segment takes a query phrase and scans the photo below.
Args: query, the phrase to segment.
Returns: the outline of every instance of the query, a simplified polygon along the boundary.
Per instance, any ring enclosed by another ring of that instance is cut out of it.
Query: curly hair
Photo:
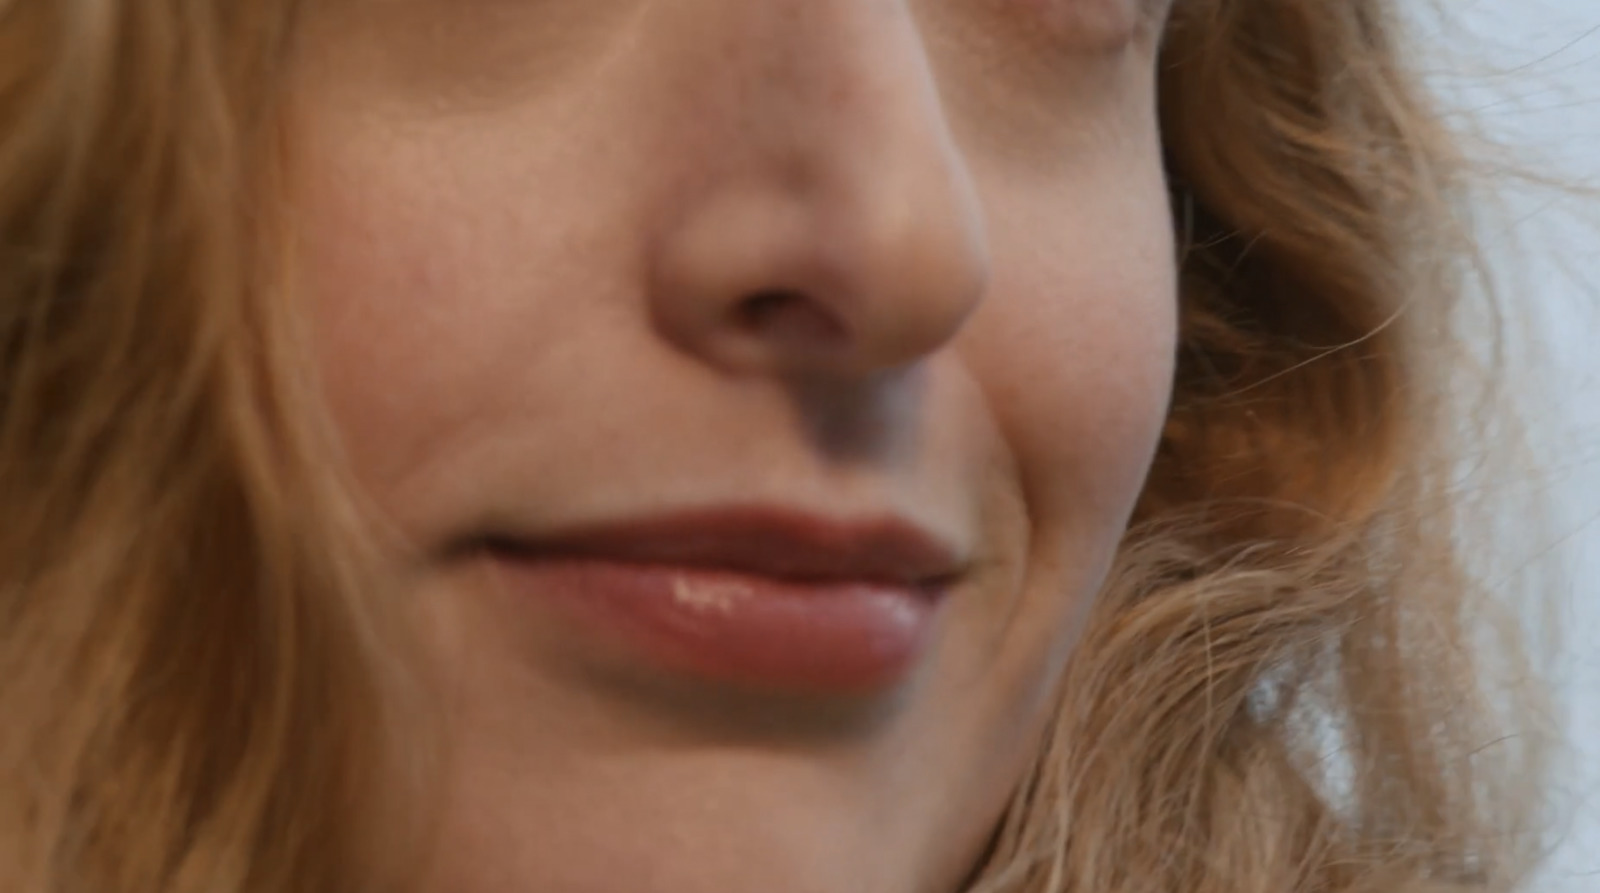
[[[1453,322],[1468,288],[1476,249],[1460,210],[1473,174],[1466,152],[1405,62],[1394,0],[1177,0],[1163,42],[1159,101],[1181,261],[1181,331],[1174,403],[1141,505],[1065,679],[1052,730],[972,883],[983,893],[1397,893],[1510,890],[1524,870],[1530,754],[1483,747],[1512,729],[1478,666],[1481,593],[1469,570],[1450,451],[1463,426],[1451,387]],[[386,749],[410,692],[400,638],[355,595],[366,569],[359,514],[347,500],[310,384],[296,373],[296,322],[284,302],[263,299],[286,281],[281,218],[279,103],[294,12],[290,0],[0,0],[0,507],[0,780],[0,889],[22,893],[272,893],[378,889],[386,839],[374,798],[415,795],[411,758]]]

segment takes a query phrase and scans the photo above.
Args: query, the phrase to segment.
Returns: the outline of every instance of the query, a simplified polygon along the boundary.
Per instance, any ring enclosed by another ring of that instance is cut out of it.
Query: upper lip
[[[583,556],[630,562],[716,568],[786,579],[881,582],[902,585],[921,585],[944,582],[961,573],[962,561],[958,550],[918,525],[893,516],[861,520],[839,520],[765,506],[699,510],[612,523],[589,525],[537,536],[492,535],[481,538],[484,546],[525,555]]]

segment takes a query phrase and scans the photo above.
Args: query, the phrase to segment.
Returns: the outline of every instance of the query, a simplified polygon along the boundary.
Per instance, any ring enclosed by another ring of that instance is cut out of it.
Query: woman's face
[[[423,887],[434,892],[953,891],[975,863],[1034,751],[1082,618],[1105,574],[1147,470],[1167,403],[1175,330],[1173,252],[1155,117],[1156,9],[1115,0],[330,0],[309,5],[298,50],[294,118],[296,210],[325,393],[360,483],[393,538],[386,598],[418,612],[446,705],[447,777]]]

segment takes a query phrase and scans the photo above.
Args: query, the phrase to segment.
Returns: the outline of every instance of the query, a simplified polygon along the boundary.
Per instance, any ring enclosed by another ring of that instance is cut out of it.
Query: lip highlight
[[[556,606],[581,635],[599,636],[662,672],[743,686],[816,694],[865,694],[889,688],[907,677],[927,648],[936,611],[962,566],[957,552],[915,526],[893,519],[848,524],[766,508],[703,511],[579,529],[539,538],[485,537],[481,545],[505,592]]]

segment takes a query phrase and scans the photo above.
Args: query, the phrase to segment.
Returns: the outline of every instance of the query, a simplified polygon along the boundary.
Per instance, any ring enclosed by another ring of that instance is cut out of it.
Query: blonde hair
[[[1485,688],[1467,610],[1477,604],[1450,487],[1447,340],[1474,246],[1457,213],[1469,169],[1457,141],[1401,61],[1387,0],[1178,0],[1164,43],[1160,98],[1182,255],[1180,364],[1175,403],[1137,519],[1064,683],[1058,718],[973,884],[994,893],[1383,893],[1509,889],[1522,872],[1521,762],[1483,745],[1512,731]],[[394,766],[379,748],[399,703],[389,636],[354,595],[364,572],[358,526],[331,471],[310,385],[294,375],[293,321],[281,302],[262,299],[282,277],[274,213],[278,94],[293,10],[288,0],[0,0],[0,506],[0,717],[0,888],[19,893],[268,893],[372,889],[373,805]]]

